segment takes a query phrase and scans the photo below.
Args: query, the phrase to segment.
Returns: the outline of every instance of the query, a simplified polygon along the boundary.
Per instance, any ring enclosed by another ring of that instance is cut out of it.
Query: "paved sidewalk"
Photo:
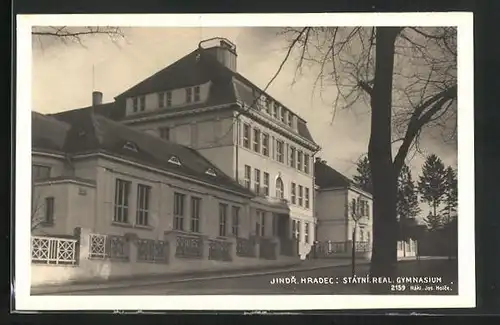
[[[178,274],[145,276],[130,278],[117,279],[106,281],[97,281],[82,283],[55,285],[37,286],[31,288],[31,294],[35,295],[97,290],[109,288],[116,288],[142,286],[146,286],[160,284],[165,284],[226,278],[232,278],[249,277],[261,275],[268,275],[286,272],[304,271],[320,269],[341,266],[347,266],[351,264],[350,259],[319,259],[317,260],[305,260],[295,263],[286,265],[255,269],[248,269],[232,270],[212,272],[199,272],[188,274]],[[369,264],[369,260],[359,260],[356,264]]]

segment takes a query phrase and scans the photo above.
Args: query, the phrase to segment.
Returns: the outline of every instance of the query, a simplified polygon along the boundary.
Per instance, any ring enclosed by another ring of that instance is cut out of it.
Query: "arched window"
[[[279,176],[276,180],[276,197],[279,198],[283,199],[284,197],[284,187],[282,179]]]

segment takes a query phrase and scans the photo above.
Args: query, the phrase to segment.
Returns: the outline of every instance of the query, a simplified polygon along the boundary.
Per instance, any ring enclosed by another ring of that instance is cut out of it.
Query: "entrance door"
[[[285,239],[289,239],[289,216],[284,214],[278,214],[276,215],[277,219],[277,235],[281,240]]]

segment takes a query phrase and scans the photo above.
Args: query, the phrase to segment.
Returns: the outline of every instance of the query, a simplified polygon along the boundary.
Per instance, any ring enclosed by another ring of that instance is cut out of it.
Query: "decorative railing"
[[[199,237],[182,235],[176,235],[176,248],[175,255],[176,257],[191,258],[203,258],[203,238]]]
[[[61,265],[73,265],[77,263],[77,239],[69,239],[50,237],[33,236],[31,243],[31,259],[33,263],[39,263]]]
[[[164,241],[145,239],[137,239],[137,261],[141,262],[168,263],[168,242]]]
[[[359,242],[355,242],[355,248],[356,252],[370,252],[371,248],[370,243],[368,242],[361,242],[357,241]]]
[[[232,261],[231,251],[232,245],[232,243],[226,240],[210,239],[209,242],[209,253],[208,260],[227,261]]]
[[[90,244],[89,247],[89,258],[94,259],[108,259],[129,260],[129,246],[125,237],[123,236],[110,235],[94,234],[90,234],[89,237]]]
[[[242,257],[255,257],[255,241],[251,239],[243,238],[237,238],[236,249],[237,256]]]
[[[280,255],[289,256],[293,256],[297,254],[297,250],[296,248],[298,244],[297,240],[291,239],[287,239],[284,238],[280,239]]]
[[[259,257],[263,259],[265,259],[272,260],[277,259],[276,252],[276,243],[272,242],[270,239],[262,238],[260,240],[259,250],[260,252]]]

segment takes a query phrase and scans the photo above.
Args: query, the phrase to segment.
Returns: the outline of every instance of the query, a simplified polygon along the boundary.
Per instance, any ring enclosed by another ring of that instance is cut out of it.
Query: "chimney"
[[[321,163],[321,157],[316,157],[315,160],[315,162],[320,163]]]
[[[321,160],[321,164],[322,163],[326,165],[327,163],[327,161],[325,160]]]
[[[101,105],[102,103],[103,93],[98,91],[93,91],[92,94],[92,106],[94,106]]]
[[[231,42],[224,38],[216,37],[210,39],[204,40],[199,44],[199,48],[216,59],[220,63],[236,73],[237,63],[237,57],[236,46]],[[216,40],[219,42],[214,45],[205,47],[201,46],[205,43],[216,41]]]

